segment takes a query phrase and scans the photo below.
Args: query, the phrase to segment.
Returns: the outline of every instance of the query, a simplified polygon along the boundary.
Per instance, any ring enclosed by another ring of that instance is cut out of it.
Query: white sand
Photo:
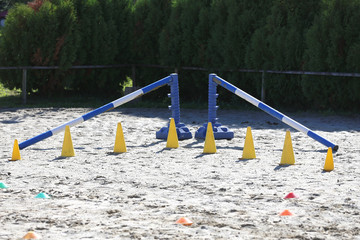
[[[304,134],[291,129],[291,136],[297,164],[286,167],[279,167],[286,131],[288,127],[265,113],[258,111],[218,111],[220,122],[235,132],[235,138],[231,140],[216,140],[217,154],[202,155],[204,142],[193,139],[181,141],[178,149],[165,149],[166,141],[155,139],[155,132],[168,123],[171,112],[165,109],[120,109],[105,113],[70,129],[76,156],[71,158],[60,158],[63,137],[62,133],[21,150],[22,161],[10,161],[14,140],[24,141],[82,115],[91,109],[2,109],[0,113],[0,182],[6,183],[11,188],[0,190],[0,239],[19,239],[32,229],[46,239],[360,239],[360,115],[330,116],[302,113],[288,115],[339,146],[339,151],[334,154],[335,169],[331,172],[322,172],[327,148]],[[207,119],[207,110],[181,110],[181,121],[194,133]],[[247,126],[251,126],[258,159],[238,161],[242,154]],[[128,152],[121,154],[112,154],[115,139],[116,125],[121,121]],[[189,227],[175,224],[176,220],[184,216],[189,218],[195,223]],[[36,195],[41,192],[49,194],[52,199],[35,199]],[[284,200],[284,196],[293,191],[299,198]],[[285,209],[290,210],[294,216],[278,216]]]

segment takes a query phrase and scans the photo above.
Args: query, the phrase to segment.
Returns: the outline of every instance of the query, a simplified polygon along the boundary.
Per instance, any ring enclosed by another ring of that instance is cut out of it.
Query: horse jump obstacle
[[[332,147],[333,151],[338,151],[338,145],[336,145],[324,138],[320,136],[308,128],[276,110],[262,102],[238,88],[223,79],[219,77],[215,74],[209,74],[209,90],[208,121],[212,123],[213,125],[215,139],[230,139],[234,137],[233,132],[229,131],[228,129],[217,122],[216,113],[218,106],[216,106],[216,99],[218,95],[216,91],[217,84],[221,86],[240,97],[249,102],[258,108],[297,130],[304,133],[310,137],[328,147]],[[195,138],[199,138],[204,139],[206,134],[206,126],[204,125],[197,130],[195,134]]]
[[[129,94],[111,102],[92,111],[87,113],[82,116],[75,119],[46,132],[20,143],[18,148],[23,149],[27,147],[52,136],[56,134],[64,131],[66,126],[71,127],[83,122],[100,114],[113,109],[137,98],[161,87],[167,84],[170,85],[171,93],[167,96],[171,97],[171,103],[172,105],[168,107],[172,112],[172,118],[174,118],[177,132],[179,139],[187,139],[192,138],[191,132],[189,130],[184,124],[180,123],[180,106],[179,102],[178,81],[178,74],[172,74],[168,76],[144,87]],[[156,138],[162,139],[166,139],[168,131],[168,126],[159,130],[156,134]]]

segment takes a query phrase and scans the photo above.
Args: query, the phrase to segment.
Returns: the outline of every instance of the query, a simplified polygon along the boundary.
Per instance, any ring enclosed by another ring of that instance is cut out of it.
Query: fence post
[[[27,69],[25,68],[23,68],[22,86],[22,98],[23,104],[26,104],[27,92],[26,86],[27,76]]]
[[[265,102],[265,70],[263,70],[262,73],[262,79],[261,94],[261,101],[264,102]]]

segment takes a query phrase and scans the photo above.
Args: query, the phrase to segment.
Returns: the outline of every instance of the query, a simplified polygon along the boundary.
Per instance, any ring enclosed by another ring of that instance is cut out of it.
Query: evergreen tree
[[[77,14],[79,19],[78,23],[78,27],[80,31],[80,46],[76,62],[77,65],[109,65],[114,64],[117,55],[118,47],[118,38],[119,34],[117,30],[114,8],[114,1],[110,0],[103,1],[93,0],[76,0],[76,8],[78,12]],[[114,69],[91,69],[87,70],[74,70],[72,73],[74,78],[73,85],[74,90],[101,95],[106,95],[121,90],[120,85],[121,83]]]
[[[175,68],[181,66],[181,57],[180,53],[181,47],[181,26],[180,22],[181,8],[179,1],[173,1],[172,4],[171,11],[168,22],[166,24],[160,34],[160,41],[159,39],[160,45],[160,63],[164,65],[168,65]]]
[[[12,7],[16,5],[14,4],[22,3],[24,4],[30,1],[28,0],[4,0],[0,1],[0,12],[2,11],[6,11],[10,9]]]
[[[177,69],[180,76],[180,95],[188,101],[207,101],[207,77],[210,72],[187,70],[182,69],[188,66],[209,68],[252,95],[260,96],[260,74],[238,73],[236,69],[295,70],[353,72],[360,72],[360,2],[356,0],[309,0],[305,1],[289,0],[139,0],[35,0],[26,5],[19,3],[26,0],[2,1],[0,5],[3,9],[12,6],[7,17],[7,22],[0,35],[0,64],[4,66],[61,66],[58,70],[29,71],[28,89],[38,89],[39,94],[60,92],[66,88],[86,93],[107,95],[120,91],[125,78],[131,74],[131,68],[123,69],[107,69],[67,70],[72,65],[154,64],[170,65],[170,69],[136,68],[136,86],[143,86],[167,75]],[[277,107],[329,109],[360,109],[360,83],[358,79],[346,78],[266,74],[267,95],[266,102]],[[8,88],[21,87],[21,71],[3,71],[1,80]],[[236,102],[240,99],[219,87],[220,102]],[[163,99],[165,89],[152,95],[152,99]],[[236,70],[232,72],[225,71],[229,69]]]
[[[319,11],[321,6],[318,0],[302,1],[291,0],[287,1],[279,0],[274,0],[270,13],[267,17],[265,25],[257,29],[251,39],[251,43],[247,51],[247,65],[251,68],[277,70],[299,70],[303,69],[303,56],[305,49],[305,33],[312,24],[316,13]],[[297,100],[303,97],[301,90],[301,76],[277,75],[266,75],[267,102],[276,106],[288,106],[300,108],[305,107],[304,102]]]
[[[213,0],[210,7],[209,12],[210,14],[209,19],[209,23],[210,27],[209,34],[210,35],[208,40],[207,51],[208,60],[207,67],[215,69],[220,69],[224,68],[224,62],[226,57],[224,53],[224,49],[226,45],[224,40],[226,31],[225,32],[225,27],[228,15],[228,9],[225,1],[221,0]]]
[[[225,68],[234,70],[238,69],[249,68],[246,63],[246,52],[250,41],[257,29],[265,24],[268,13],[268,9],[272,6],[272,0],[257,0],[253,1],[239,0],[241,1],[233,0],[226,1],[228,10],[228,18],[226,22],[225,34],[224,39],[225,43],[224,52],[225,59],[224,64]],[[236,72],[230,73],[228,79],[239,87],[256,96],[260,96],[260,75],[252,75]],[[231,95],[232,101],[234,101],[234,97]],[[262,35],[260,41],[264,39]],[[264,57],[262,52],[260,57]],[[262,47],[261,45],[256,47]]]
[[[160,35],[163,28],[167,22],[171,11],[171,0],[140,0],[134,5],[133,20],[134,25],[132,35],[132,50],[134,62],[138,64],[160,64],[159,41]],[[141,86],[148,84],[169,74],[173,70],[169,69],[168,71],[156,68],[140,67],[136,68],[136,85]],[[160,95],[164,96],[164,94],[156,94],[155,97]]]
[[[360,1],[332,0],[325,2],[321,12],[315,20],[313,26],[308,30],[306,39],[307,49],[305,55],[305,67],[310,70],[317,71],[354,72],[359,70],[358,63],[358,57],[360,42],[360,28],[359,24],[360,16]],[[356,79],[336,77],[323,77],[303,76],[302,86],[305,96],[316,108],[329,109],[335,109],[339,108],[344,109],[359,109],[360,95],[360,82]]]
[[[75,59],[77,47],[76,28],[76,17],[74,7],[70,0],[49,2],[51,1],[39,1],[29,2],[28,5],[19,4],[10,10],[7,18],[7,22],[3,30],[3,37],[1,40],[1,65],[10,66],[28,66],[32,65],[39,66],[60,66],[61,70],[52,70],[34,71],[30,79],[27,84],[29,90],[34,89],[38,89],[38,94],[51,94],[63,89],[63,70],[70,66]],[[13,71],[8,71],[1,77],[6,86],[12,88],[21,86],[21,73]]]

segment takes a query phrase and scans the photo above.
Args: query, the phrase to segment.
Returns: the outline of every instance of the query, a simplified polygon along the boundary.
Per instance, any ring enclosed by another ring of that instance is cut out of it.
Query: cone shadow
[[[142,145],[145,147],[149,147],[157,145],[164,142],[164,140],[159,140],[157,141],[147,145]],[[136,147],[138,147],[137,145]]]
[[[239,159],[234,162],[246,162],[252,160],[260,160],[260,158],[237,158]]]
[[[57,157],[51,160],[47,160],[50,161],[54,161],[63,160],[71,157],[66,157],[60,156],[58,157]]]
[[[274,168],[275,171],[277,171],[283,168],[286,168],[293,165],[289,164],[285,164],[283,165],[279,165]]]
[[[166,147],[156,152],[157,153],[161,153],[165,151],[170,151],[175,148],[168,148]]]
[[[195,159],[204,157],[206,155],[211,155],[211,153],[202,153],[194,157]]]
[[[116,155],[114,156],[118,155],[121,155],[127,153],[125,152],[108,152],[105,154],[110,155]]]

